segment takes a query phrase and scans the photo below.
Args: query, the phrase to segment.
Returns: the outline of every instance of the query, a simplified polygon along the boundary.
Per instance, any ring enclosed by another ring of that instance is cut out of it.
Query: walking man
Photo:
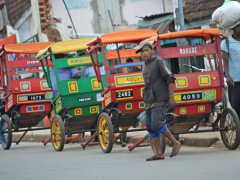
[[[178,154],[181,146],[181,143],[175,139],[175,138],[169,130],[165,121],[166,108],[171,109],[175,108],[175,102],[173,93],[174,91],[174,83],[175,79],[173,75],[164,64],[162,60],[158,57],[154,55],[154,48],[152,44],[147,41],[142,41],[136,48],[136,53],[140,53],[142,58],[145,62],[143,68],[143,74],[145,86],[144,87],[144,100],[145,104],[147,121],[146,126],[147,126],[151,144],[153,148],[155,154],[151,157],[146,159],[146,161],[161,160],[165,158],[160,144],[160,134],[162,134],[166,137],[171,141],[173,145],[172,150],[170,157],[172,157]]]

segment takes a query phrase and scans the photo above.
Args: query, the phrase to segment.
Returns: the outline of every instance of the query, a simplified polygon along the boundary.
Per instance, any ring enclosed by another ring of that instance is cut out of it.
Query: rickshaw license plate
[[[28,101],[42,100],[44,99],[44,95],[28,95]]]
[[[181,94],[181,99],[182,101],[197,100],[201,100],[202,98],[202,92],[198,92],[200,93],[195,93]]]
[[[116,92],[116,97],[117,99],[126,98],[132,98],[133,96],[133,90],[123,90],[125,91],[120,91]]]

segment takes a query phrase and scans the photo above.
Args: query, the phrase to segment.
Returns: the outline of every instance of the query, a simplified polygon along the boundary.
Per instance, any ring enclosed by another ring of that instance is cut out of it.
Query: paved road
[[[188,180],[192,179],[197,180],[234,180],[239,179],[240,175],[239,167],[240,163],[240,148],[234,151],[230,151],[222,147],[204,148],[188,147],[186,146],[182,147],[180,155],[174,158],[167,158],[163,161],[146,162],[144,159],[151,155],[150,147],[141,147],[131,152],[116,145],[110,154],[103,154],[98,146],[90,147],[85,151],[79,148],[79,144],[70,144],[66,145],[63,152],[55,152],[49,143],[45,149],[40,143],[28,143],[24,142],[17,146],[13,145],[11,149],[7,151],[0,149],[0,180],[54,180],[71,180],[75,179],[82,180],[153,180]],[[166,156],[169,156],[171,148],[167,147]]]

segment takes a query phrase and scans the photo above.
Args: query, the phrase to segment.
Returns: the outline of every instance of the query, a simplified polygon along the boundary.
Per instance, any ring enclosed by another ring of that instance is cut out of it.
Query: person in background
[[[91,65],[84,67],[84,68],[82,72],[82,77],[91,77],[96,76],[94,69],[92,65]],[[100,69],[100,73],[101,75],[105,75],[105,71],[103,66],[101,66]]]
[[[65,80],[73,79],[77,79],[81,78],[81,74],[80,70],[74,67],[72,68],[64,68],[58,69],[58,73],[59,79],[60,81]],[[53,97],[56,97],[57,93],[57,87],[56,78],[54,73],[54,69],[50,69],[50,77],[52,85],[53,95]]]
[[[150,142],[153,148],[153,152],[156,153],[151,157],[146,159],[146,161],[161,160],[165,158],[165,157],[160,144],[160,134],[162,134],[170,140],[172,144],[172,152],[170,158],[175,156],[180,152],[181,143],[174,138],[173,134],[169,130],[166,123],[165,119],[166,107],[169,110],[174,109],[175,105],[174,94],[173,96],[174,89],[174,85],[175,79],[173,75],[168,69],[160,58],[154,55],[154,47],[150,42],[146,41],[142,41],[136,48],[136,53],[140,53],[142,58],[145,62],[143,67],[144,87],[144,100],[146,111],[146,124],[150,138]]]
[[[128,71],[129,73],[134,72],[141,72],[142,70],[140,68],[133,66],[129,67],[128,66]],[[132,58],[130,58],[130,57],[126,59],[126,63],[133,63],[134,62]]]
[[[92,65],[89,65],[85,67],[84,68],[82,71],[82,77],[92,77],[96,76],[94,69]],[[105,71],[103,66],[101,66],[100,69],[100,73],[101,75],[105,75]],[[91,128],[91,129],[95,129],[97,128],[97,124],[94,124]],[[98,136],[96,136],[94,140],[94,142],[98,142]],[[92,132],[90,132],[92,136],[96,131],[91,131]]]
[[[226,78],[227,86],[228,84],[229,100],[231,105],[235,110],[240,118],[240,67],[240,23],[234,27],[233,28],[233,34],[227,39],[221,42],[221,47],[223,58],[224,66],[224,70]]]

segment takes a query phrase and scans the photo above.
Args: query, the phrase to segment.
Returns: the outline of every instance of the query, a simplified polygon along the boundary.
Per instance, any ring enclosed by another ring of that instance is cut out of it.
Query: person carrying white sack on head
[[[234,108],[240,118],[240,70],[239,72],[240,66],[240,3],[235,1],[229,1],[231,2],[226,2],[220,7],[213,12],[212,17],[213,21],[216,23],[219,28],[230,32],[226,37],[226,39],[221,42],[221,48],[224,65],[224,71],[226,80],[228,87],[229,98],[231,106]]]

